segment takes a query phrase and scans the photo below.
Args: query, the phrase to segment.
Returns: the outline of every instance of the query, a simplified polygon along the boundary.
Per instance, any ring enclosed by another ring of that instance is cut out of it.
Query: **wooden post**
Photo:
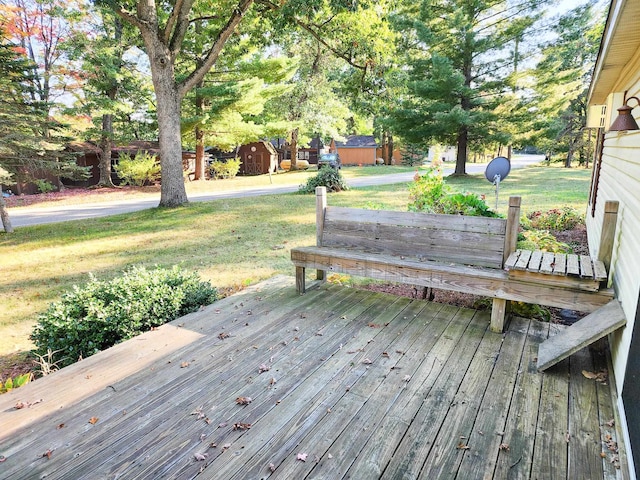
[[[615,239],[615,235],[619,205],[619,201],[605,201],[604,212],[598,255],[598,260],[603,262],[608,273],[610,270],[613,248]]]
[[[519,226],[520,215],[521,197],[517,196],[513,196],[509,198],[509,207],[507,217],[506,229],[503,254],[503,266],[510,254],[514,252],[516,248]],[[504,328],[505,319],[507,308],[507,301],[503,299],[495,298],[494,297],[492,307],[490,329],[491,331],[501,333]]]
[[[316,188],[316,244],[318,247],[322,246],[322,235],[324,228],[324,222],[325,212],[327,205],[327,194],[326,187],[322,186]],[[325,270],[316,270],[316,279],[322,281],[326,280]]]
[[[516,249],[519,226],[520,215],[521,197],[517,196],[513,196],[509,198],[509,207],[507,217],[506,231],[503,255],[503,265],[511,253],[513,253]]]

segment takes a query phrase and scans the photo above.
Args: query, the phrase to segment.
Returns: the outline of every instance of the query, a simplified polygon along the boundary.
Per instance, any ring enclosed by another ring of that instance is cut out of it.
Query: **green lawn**
[[[313,195],[284,194],[192,204],[176,209],[156,209],[98,219],[22,228],[10,235],[0,233],[0,264],[3,268],[0,285],[0,354],[29,348],[28,335],[38,313],[75,284],[83,284],[91,273],[102,279],[111,278],[133,264],[167,266],[177,264],[197,271],[220,289],[231,289],[254,283],[278,273],[293,275],[293,267],[289,259],[289,249],[295,246],[312,244],[315,240],[315,199]],[[522,195],[523,212],[570,205],[584,212],[589,186],[590,172],[582,169],[564,169],[552,167],[536,167],[513,171],[501,186],[500,209],[503,213],[509,195]],[[329,196],[329,204],[404,210],[408,202],[407,184],[357,189]],[[482,175],[465,178],[448,178],[446,183],[460,189],[485,195],[490,206],[494,201],[494,188]]]

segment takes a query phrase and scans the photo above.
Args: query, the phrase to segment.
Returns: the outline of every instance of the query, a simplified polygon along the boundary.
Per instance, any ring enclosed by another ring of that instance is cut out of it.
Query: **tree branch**
[[[193,6],[194,0],[177,0],[176,5],[169,20],[171,23],[171,31],[169,28],[169,23],[168,21],[165,36],[166,40],[164,44],[168,46],[173,58],[180,49],[188,28],[189,26],[189,21],[188,16]]]
[[[245,14],[254,2],[254,0],[240,0],[237,6],[233,11],[227,23],[219,33],[204,59],[202,64],[178,85],[178,91],[181,98],[201,81],[215,63],[221,52],[226,42],[233,33]],[[188,0],[190,6],[194,0]]]

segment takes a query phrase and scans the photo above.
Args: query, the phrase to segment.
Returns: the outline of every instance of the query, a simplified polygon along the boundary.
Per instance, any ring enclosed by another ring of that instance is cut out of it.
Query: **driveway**
[[[37,208],[31,208],[27,210],[9,210],[11,220],[13,228],[26,226],[92,218],[132,212],[152,208],[158,205],[159,199],[116,201]],[[298,183],[285,186],[264,186],[253,188],[247,188],[231,191],[193,194],[188,197],[191,202],[207,201],[229,198],[249,197],[272,194],[290,193],[298,190]],[[379,175],[350,179],[348,184],[352,187],[360,187],[409,182],[414,178],[415,172]],[[519,155],[512,160],[512,168],[520,168],[540,162],[545,157],[538,155]],[[468,163],[466,168],[468,174],[485,172],[486,164],[478,164]],[[445,176],[453,173],[453,165],[448,165],[442,170]]]

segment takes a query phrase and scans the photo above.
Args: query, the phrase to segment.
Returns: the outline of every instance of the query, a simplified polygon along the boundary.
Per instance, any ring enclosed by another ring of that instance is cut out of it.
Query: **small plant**
[[[526,230],[518,235],[517,249],[526,250],[539,250],[547,252],[560,253],[572,253],[572,249],[568,244],[558,241],[550,232],[543,230]]]
[[[531,213],[527,216],[528,224],[532,229],[551,230],[572,230],[578,225],[584,225],[585,221],[584,216],[575,209],[568,206],[560,208],[552,209],[545,212],[537,211]]]
[[[240,167],[242,163],[240,158],[236,157],[225,161],[213,160],[210,164],[210,176],[213,178],[220,178],[224,179],[233,178],[239,173]]]
[[[50,182],[46,180],[42,179],[36,179],[35,183],[40,193],[49,193],[56,190],[56,187]]]
[[[52,368],[63,367],[95,353],[195,310],[214,301],[217,295],[216,290],[207,282],[202,282],[196,274],[183,272],[180,268],[147,270],[142,267],[134,267],[112,281],[99,281],[93,278],[82,288],[76,286],[59,301],[51,304],[46,312],[40,315],[37,323],[30,337],[36,346],[35,354],[43,360],[39,364],[50,372]]]
[[[134,157],[128,154],[120,154],[117,165],[115,167],[116,172],[121,179],[123,184],[128,185],[141,186],[158,181],[160,177],[160,165],[156,156],[149,154],[148,152],[138,151]]]
[[[335,169],[328,166],[323,166],[315,176],[309,178],[306,184],[299,187],[299,193],[314,193],[317,186],[325,186],[329,192],[339,192],[348,190],[349,188],[346,182],[338,169]]]
[[[32,380],[32,373],[27,373],[20,375],[13,378],[9,378],[3,383],[0,379],[0,394],[9,392],[14,389],[18,388],[28,383]]]
[[[423,175],[416,174],[413,182],[409,187],[410,202],[408,206],[409,211],[422,211],[430,213],[493,217],[498,216],[488,206],[482,198],[475,194],[454,192],[445,184],[440,170],[432,168]]]

